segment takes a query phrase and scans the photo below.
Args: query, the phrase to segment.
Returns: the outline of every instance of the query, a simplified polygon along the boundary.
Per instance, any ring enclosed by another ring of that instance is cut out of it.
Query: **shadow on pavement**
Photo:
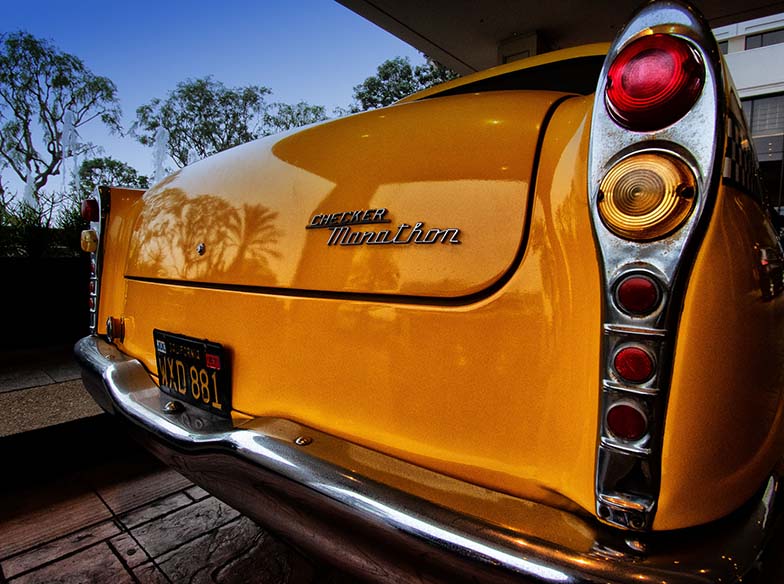
[[[301,554],[163,464],[132,442],[108,415],[100,415],[47,428],[0,438],[0,457],[6,470],[0,483],[0,582],[14,584],[45,582],[134,582],[149,583],[186,582],[333,584],[358,581]]]

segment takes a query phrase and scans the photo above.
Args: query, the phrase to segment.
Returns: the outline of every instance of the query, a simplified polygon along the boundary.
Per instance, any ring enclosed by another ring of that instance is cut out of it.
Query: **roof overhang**
[[[508,47],[511,54],[525,46],[536,46],[535,52],[569,47],[592,42],[611,41],[633,12],[642,3],[613,0],[536,0],[352,0],[336,0],[343,5],[411,45],[428,56],[464,75],[503,63],[504,47]],[[694,2],[714,28],[784,11],[784,3],[761,0],[702,0]]]

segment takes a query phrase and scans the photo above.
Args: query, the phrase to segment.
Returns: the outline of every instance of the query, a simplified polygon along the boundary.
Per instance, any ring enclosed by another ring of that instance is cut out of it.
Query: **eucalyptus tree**
[[[0,160],[26,185],[36,200],[51,177],[61,172],[65,154],[63,144],[69,142],[63,132],[71,131],[72,155],[84,154],[91,146],[73,139],[80,127],[94,120],[100,121],[112,131],[119,131],[121,114],[115,85],[109,78],[94,74],[78,57],[61,51],[49,42],[25,32],[0,34]]]

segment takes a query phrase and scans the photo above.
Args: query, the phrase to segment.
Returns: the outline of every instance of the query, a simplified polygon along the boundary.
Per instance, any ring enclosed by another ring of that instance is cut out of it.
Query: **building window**
[[[742,105],[751,133],[755,148],[760,164],[760,168],[765,187],[775,207],[784,207],[784,94],[743,100]]]
[[[758,34],[745,36],[745,48],[746,50],[784,43],[784,29],[778,29]]]
[[[728,54],[728,41],[722,41],[718,43],[719,51],[720,49],[721,54],[726,55]]]

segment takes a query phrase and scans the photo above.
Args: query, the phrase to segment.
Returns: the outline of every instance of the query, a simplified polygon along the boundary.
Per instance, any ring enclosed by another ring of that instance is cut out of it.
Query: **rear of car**
[[[545,55],[445,84],[392,106],[246,144],[178,171],[147,192],[105,188],[86,210],[94,222],[83,246],[93,253],[93,334],[76,345],[86,383],[100,405],[123,420],[159,457],[241,510],[331,560],[378,580],[585,581],[729,581],[753,574],[779,521],[779,466],[782,453],[782,252],[738,102],[709,28],[691,8],[665,1],[644,7],[610,47],[593,46]]]

